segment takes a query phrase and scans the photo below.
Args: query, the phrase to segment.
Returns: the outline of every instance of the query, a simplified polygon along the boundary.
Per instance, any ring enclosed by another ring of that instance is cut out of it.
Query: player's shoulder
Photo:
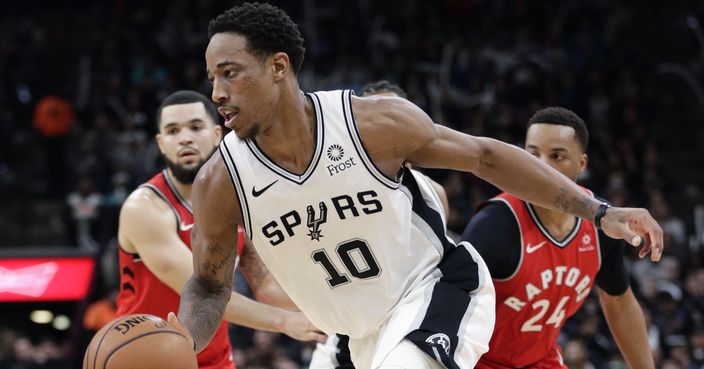
[[[216,188],[224,183],[231,183],[231,180],[229,176],[229,170],[226,165],[221,153],[220,150],[216,150],[206,162],[199,170],[193,183],[194,189],[198,189],[199,191],[215,189]],[[234,132],[231,132],[227,135],[234,134]]]
[[[173,219],[175,222],[175,217],[171,208],[167,201],[158,194],[153,188],[142,186],[136,189],[127,197],[122,206],[120,213],[120,229],[126,228],[131,229],[133,225],[143,229],[145,225],[150,225],[157,226],[163,222],[167,222]]]
[[[371,120],[378,124],[384,124],[382,123],[392,124],[397,121],[402,120],[409,119],[409,115],[417,114],[420,109],[414,104],[408,100],[403,98],[390,96],[372,96],[362,97],[352,96],[351,100],[352,108],[355,114],[355,119],[364,122]]]
[[[133,191],[125,200],[122,206],[122,212],[161,211],[170,209],[168,204],[165,199],[158,194],[156,190],[146,186],[140,186]]]
[[[437,136],[437,130],[429,116],[413,103],[405,99],[397,97],[383,97],[372,96],[368,97],[352,97],[352,108],[356,125],[365,142],[377,142],[382,146],[386,148],[402,145],[399,150],[406,151],[409,146],[413,148],[421,145]]]
[[[169,204],[153,189],[149,187],[143,186],[134,190],[125,200],[120,211],[118,231],[118,240],[121,246],[130,252],[136,252],[140,240],[150,239],[159,235],[164,231],[175,229],[177,220],[175,215]]]
[[[233,177],[229,174],[233,169],[231,161],[228,165],[223,158],[220,150],[216,150],[214,153],[200,169],[194,181],[191,194],[194,212],[196,218],[206,216],[211,220],[216,219],[219,221],[208,223],[200,224],[199,229],[203,230],[212,225],[224,223],[229,224],[234,223],[239,224],[243,224],[241,213],[239,197]]]

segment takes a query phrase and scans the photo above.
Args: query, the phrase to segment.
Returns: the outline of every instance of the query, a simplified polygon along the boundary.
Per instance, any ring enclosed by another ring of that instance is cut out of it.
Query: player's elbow
[[[497,161],[498,161],[496,145],[502,144],[501,142],[493,139],[485,138],[475,138],[476,146],[474,150],[476,154],[476,163],[478,163],[478,167],[475,173],[484,179],[491,174],[497,167]]]

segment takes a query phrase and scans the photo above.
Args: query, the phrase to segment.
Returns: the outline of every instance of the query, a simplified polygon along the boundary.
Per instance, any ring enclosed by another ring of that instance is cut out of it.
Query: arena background
[[[704,1],[608,1],[355,0],[339,1],[308,0],[273,2],[289,12],[305,35],[307,52],[300,79],[303,90],[352,88],[358,91],[364,83],[384,78],[401,85],[415,102],[437,121],[473,135],[484,135],[521,145],[527,119],[536,109],[557,104],[574,110],[584,118],[592,134],[589,171],[580,182],[617,204],[648,207],[666,231],[665,257],[657,266],[639,260],[629,251],[628,262],[633,286],[645,311],[657,367],[671,369],[704,368],[704,108]],[[208,20],[234,4],[228,1],[41,1],[0,3],[0,344],[0,368],[77,368],[91,330],[109,315],[117,281],[115,235],[119,208],[127,193],[160,168],[154,141],[156,109],[161,98],[178,89],[194,89],[210,95],[203,58]],[[561,339],[570,368],[624,368],[594,295],[566,325]],[[238,369],[305,368],[313,345],[295,343],[283,336],[232,327]],[[460,233],[478,203],[497,191],[472,175],[433,171],[428,173],[446,187],[452,208],[449,229]],[[73,261],[67,282],[46,281],[48,273]],[[234,281],[239,290],[247,290],[239,279]]]

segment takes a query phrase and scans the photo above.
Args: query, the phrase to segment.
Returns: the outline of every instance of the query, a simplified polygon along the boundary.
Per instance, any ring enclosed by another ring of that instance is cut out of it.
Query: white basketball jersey
[[[300,176],[277,165],[258,147],[254,140],[240,140],[232,131],[223,139],[220,149],[241,204],[244,226],[262,260],[286,292],[315,325],[329,334],[340,333],[356,338],[378,328],[401,297],[435,269],[450,241],[444,234],[440,206],[428,182],[406,171],[403,182],[385,177],[369,159],[361,142],[351,109],[350,91],[328,91],[307,94],[313,103],[317,122],[315,151],[309,167]],[[438,212],[436,221],[425,221],[425,216]]]

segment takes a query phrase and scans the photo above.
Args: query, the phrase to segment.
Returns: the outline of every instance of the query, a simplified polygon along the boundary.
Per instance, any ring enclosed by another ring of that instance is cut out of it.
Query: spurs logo
[[[315,212],[312,205],[307,205],[307,225],[309,229],[308,237],[309,235],[312,240],[320,241],[320,238],[323,237],[319,228],[321,224],[325,223],[327,218],[327,208],[324,202],[320,202],[319,205],[320,212],[318,218],[315,217]]]
[[[425,342],[432,346],[433,351],[438,361],[442,362],[441,356],[438,351],[438,348],[441,348],[445,353],[448,357],[450,354],[451,342],[449,337],[445,334],[441,333],[436,333],[427,338]]]

